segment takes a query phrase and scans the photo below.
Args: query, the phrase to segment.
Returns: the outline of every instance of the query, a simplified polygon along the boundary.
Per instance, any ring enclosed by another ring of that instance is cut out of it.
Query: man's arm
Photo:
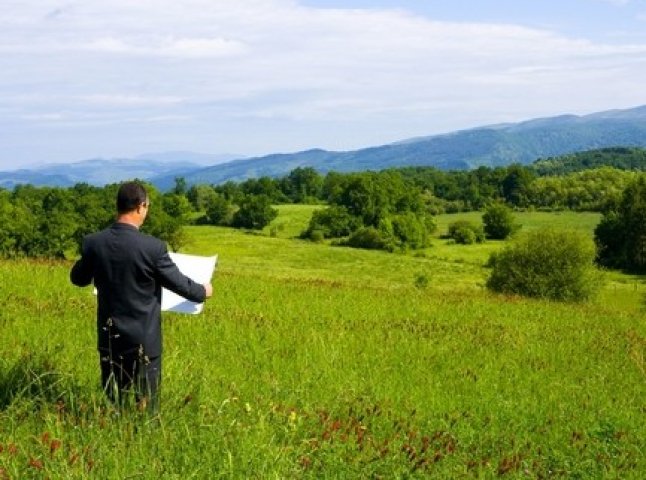
[[[81,257],[73,266],[70,272],[70,279],[73,284],[81,287],[89,285],[91,283],[93,276],[93,267],[88,255],[85,242],[83,244]]]
[[[158,258],[156,265],[157,270],[162,286],[191,301],[198,302],[202,302],[212,295],[212,288],[211,283],[199,284],[183,274],[169,256],[165,246],[164,245],[162,254]]]

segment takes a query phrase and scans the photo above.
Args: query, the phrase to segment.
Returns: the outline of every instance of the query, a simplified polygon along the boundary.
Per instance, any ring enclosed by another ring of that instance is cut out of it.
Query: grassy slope
[[[204,226],[189,229],[192,242],[185,251],[203,254],[219,253],[221,261],[214,282],[216,293],[201,316],[165,315],[164,415],[161,427],[154,428],[133,418],[114,419],[103,407],[103,397],[97,387],[98,369],[93,327],[94,301],[88,289],[75,289],[67,283],[68,264],[0,262],[0,358],[0,477],[117,478],[314,477],[483,477],[643,478],[646,468],[645,371],[646,329],[640,304],[644,294],[643,279],[615,274],[597,302],[573,305],[491,296],[481,289],[486,273],[482,266],[490,252],[501,247],[501,241],[475,246],[451,245],[440,239],[421,257],[329,247],[291,239],[302,228],[312,207],[282,207],[275,238]],[[593,215],[525,213],[520,220],[526,229],[549,223],[592,230],[598,218]],[[415,278],[423,274],[430,280],[427,288],[415,288]],[[440,217],[440,234],[456,216]]]

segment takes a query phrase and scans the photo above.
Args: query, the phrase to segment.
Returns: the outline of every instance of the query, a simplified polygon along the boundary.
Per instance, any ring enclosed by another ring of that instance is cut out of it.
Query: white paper
[[[169,252],[169,255],[181,272],[199,284],[210,283],[218,259],[217,255],[209,257],[184,254]],[[196,303],[188,300],[167,289],[162,288],[162,311],[170,311],[179,313],[200,314],[203,308],[203,303]]]

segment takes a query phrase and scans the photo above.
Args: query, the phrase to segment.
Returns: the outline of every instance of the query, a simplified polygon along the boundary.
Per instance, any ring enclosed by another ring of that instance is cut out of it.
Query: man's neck
[[[140,228],[140,224],[137,219],[135,219],[133,215],[127,214],[122,214],[117,216],[116,222],[118,223],[122,223],[127,224],[133,226],[138,229]]]

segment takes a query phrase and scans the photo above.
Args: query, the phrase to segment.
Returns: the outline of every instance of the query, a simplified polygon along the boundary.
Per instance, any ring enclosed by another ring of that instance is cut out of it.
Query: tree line
[[[217,225],[261,230],[276,217],[277,211],[272,205],[283,203],[313,203],[323,205],[314,214],[301,236],[314,241],[332,239],[335,243],[357,247],[396,250],[425,248],[435,227],[434,216],[441,213],[474,210],[485,210],[485,228],[467,224],[453,225],[450,234],[457,242],[468,243],[488,238],[505,238],[497,232],[513,233],[517,228],[510,213],[512,208],[589,210],[603,212],[604,219],[596,234],[602,263],[627,268],[643,264],[640,255],[646,258],[646,244],[643,240],[638,221],[625,219],[640,209],[633,195],[644,176],[635,170],[646,168],[646,156],[642,149],[606,149],[568,156],[560,164],[554,159],[541,160],[530,166],[482,167],[469,171],[443,171],[430,167],[409,167],[372,172],[348,173],[329,172],[324,175],[309,167],[295,169],[281,178],[262,177],[216,185],[190,185],[182,178],[177,178],[173,190],[164,193],[147,184],[153,207],[143,230],[167,241],[172,249],[179,249],[185,241],[182,226],[188,223]],[[76,252],[84,235],[105,227],[113,221],[116,184],[101,187],[79,184],[70,188],[18,186],[11,191],[0,189],[0,255],[4,257],[22,256],[60,258]],[[624,237],[632,237],[633,246],[615,246]],[[612,167],[602,166],[607,156],[614,158]]]
[[[44,187],[36,187],[29,185],[17,185],[12,191],[0,189],[0,256],[4,258],[24,257],[63,258],[77,253],[84,236],[108,226],[114,221],[116,208],[115,199],[119,184],[114,184],[98,187],[82,183],[70,188]],[[152,186],[147,185],[151,203],[153,206],[142,230],[166,241],[172,249],[178,249],[185,241],[182,226],[187,223],[191,207],[186,197],[172,193],[162,194]]]
[[[224,204],[238,205],[244,196],[265,196],[272,204],[289,203],[334,203],[339,190],[348,179],[363,175],[384,175],[390,179],[398,177],[409,187],[422,191],[425,203],[432,214],[480,210],[492,202],[503,202],[515,208],[530,208],[542,210],[604,211],[616,207],[623,191],[636,177],[638,172],[646,170],[646,149],[616,147],[577,153],[555,158],[540,159],[529,165],[512,164],[508,166],[491,168],[483,166],[473,170],[443,171],[433,167],[405,167],[377,172],[351,173],[344,174],[332,171],[324,175],[309,167],[293,169],[287,176],[279,178],[265,177],[249,179],[238,183],[230,181],[219,185],[196,185],[189,188],[180,180],[179,192],[185,192],[197,210],[206,210],[214,204],[211,215],[204,218],[205,223],[232,222],[231,212],[224,216],[218,215],[225,211]]]

